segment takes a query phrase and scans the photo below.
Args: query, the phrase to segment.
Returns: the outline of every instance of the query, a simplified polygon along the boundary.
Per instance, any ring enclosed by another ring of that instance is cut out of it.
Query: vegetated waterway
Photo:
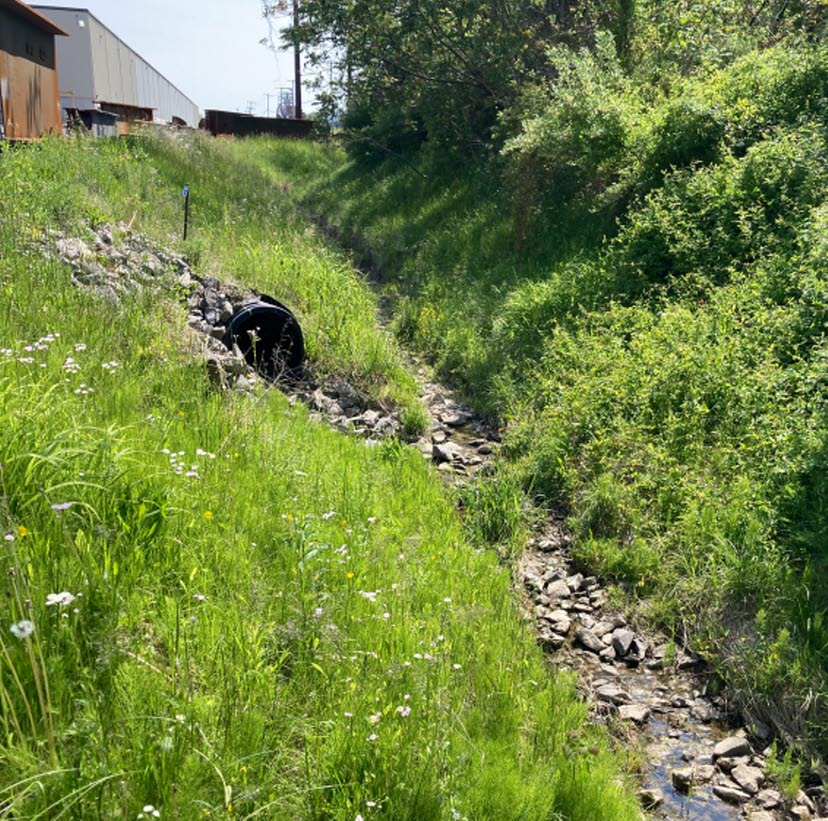
[[[527,617],[553,666],[576,673],[579,689],[591,707],[594,721],[608,724],[614,736],[640,760],[641,802],[656,818],[725,821],[745,816],[760,821],[788,818],[793,804],[785,801],[766,779],[763,749],[769,739],[748,738],[722,696],[714,691],[703,660],[669,642],[666,636],[644,635],[609,603],[607,592],[597,578],[583,576],[573,565],[569,551],[571,540],[564,518],[553,511],[544,511],[518,562],[515,582]],[[492,471],[501,436],[454,398],[452,390],[429,379],[426,368],[413,356],[408,360],[420,383],[422,400],[432,421],[416,445],[426,457],[433,460],[448,483],[475,481],[477,474]],[[738,755],[716,754],[716,747],[727,739],[742,746]],[[796,804],[815,813],[816,808],[803,793]]]
[[[810,797],[801,792],[796,801],[785,801],[766,777],[763,751],[770,739],[747,738],[738,716],[731,713],[722,695],[713,692],[704,660],[672,644],[666,636],[645,635],[628,624],[623,614],[608,604],[607,594],[598,579],[578,573],[569,552],[571,537],[563,517],[553,510],[546,510],[531,535],[516,568],[515,585],[525,613],[554,667],[572,671],[596,722],[607,724],[615,737],[627,744],[638,761],[642,804],[656,818],[725,821],[747,816],[752,821],[770,821],[828,813],[828,806],[817,807]],[[415,444],[426,458],[434,460],[447,484],[469,482],[493,470],[501,435],[458,400],[450,388],[433,380],[424,364],[416,355],[406,354],[407,364],[419,383],[421,399],[431,419],[427,429]],[[393,304],[380,295],[380,322],[387,327],[393,314]],[[384,278],[375,265],[360,266],[367,280],[378,285]],[[741,739],[739,755],[719,755],[716,749]],[[329,239],[339,240],[327,224],[322,227]]]
[[[555,666],[573,671],[597,721],[609,724],[613,733],[641,757],[642,801],[651,804],[655,816],[667,819],[705,819],[715,821],[736,818],[745,810],[754,821],[790,818],[789,809],[801,811],[792,817],[806,818],[818,808],[802,793],[795,804],[783,804],[777,791],[765,786],[764,760],[756,742],[730,737],[739,755],[720,755],[714,765],[715,746],[735,731],[726,721],[726,704],[709,690],[701,661],[682,651],[673,652],[665,637],[646,635],[630,626],[622,614],[608,603],[608,595],[597,578],[585,577],[573,567],[569,553],[570,537],[563,518],[548,510],[530,537],[516,568],[516,588],[539,640]],[[447,482],[469,482],[493,469],[501,436],[457,401],[450,389],[431,380],[424,365],[411,357],[408,363],[419,381],[422,400],[431,417],[429,427],[416,443],[425,457],[435,462]],[[394,435],[402,426],[393,413],[372,411],[347,382],[329,386],[288,387],[342,430],[357,431],[370,438]],[[138,273],[127,266],[105,277],[86,269],[83,242],[59,236],[46,237],[43,252],[56,253],[72,268],[81,287],[106,288],[110,281],[127,290]],[[194,288],[192,325],[213,348],[221,348],[209,319],[212,288],[217,306],[232,292],[217,281],[200,280],[184,265],[187,284]],[[244,362],[227,353],[219,381],[223,387],[250,389]],[[158,251],[125,228],[126,239],[144,255]],[[221,354],[208,346],[208,365]],[[105,251],[108,237],[100,236],[98,244]]]

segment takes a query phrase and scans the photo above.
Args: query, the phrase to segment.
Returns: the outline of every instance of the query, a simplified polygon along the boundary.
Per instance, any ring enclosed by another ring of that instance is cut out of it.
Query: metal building
[[[0,140],[33,140],[48,132],[62,133],[56,64],[55,35],[66,35],[58,26],[18,0],[0,0]]]
[[[128,122],[137,120],[160,123],[172,123],[197,127],[200,119],[199,107],[86,9],[35,5],[35,9],[63,28],[69,36],[58,43],[57,62],[60,79],[60,99],[65,117],[82,117],[81,112],[102,111],[117,115],[122,132]]]

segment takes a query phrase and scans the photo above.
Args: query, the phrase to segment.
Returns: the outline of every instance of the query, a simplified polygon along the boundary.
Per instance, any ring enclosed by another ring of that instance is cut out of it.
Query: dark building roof
[[[0,0],[0,9],[6,9],[19,16],[50,34],[64,36],[68,36],[67,32],[62,29],[50,20],[28,6],[18,0]]]

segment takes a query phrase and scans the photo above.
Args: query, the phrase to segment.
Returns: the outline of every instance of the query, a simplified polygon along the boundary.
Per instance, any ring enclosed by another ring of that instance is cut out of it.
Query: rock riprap
[[[519,582],[536,626],[539,642],[558,666],[576,672],[583,695],[591,703],[596,720],[609,722],[623,737],[635,739],[648,760],[641,796],[642,806],[659,818],[696,818],[712,821],[750,817],[779,820],[798,816],[803,808],[814,814],[825,809],[804,793],[794,801],[783,801],[779,792],[770,787],[764,755],[756,749],[743,731],[729,732],[727,705],[721,697],[708,695],[703,662],[697,655],[671,643],[666,636],[646,635],[628,622],[624,615],[607,606],[608,596],[598,580],[578,572],[569,556],[571,537],[562,519],[550,519],[536,530],[518,566]]]

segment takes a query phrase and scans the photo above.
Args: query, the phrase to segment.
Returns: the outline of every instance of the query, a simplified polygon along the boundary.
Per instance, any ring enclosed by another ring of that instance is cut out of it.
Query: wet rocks
[[[651,714],[650,708],[644,705],[637,705],[631,704],[629,705],[622,705],[619,709],[619,715],[621,719],[629,721],[639,725],[645,724],[648,720]]]
[[[742,804],[748,801],[750,797],[748,794],[740,790],[736,785],[731,782],[723,782],[725,783],[714,784],[712,789],[714,794],[723,801],[730,804]]]
[[[662,791],[658,789],[644,788],[638,791],[639,800],[645,810],[655,810],[664,803],[664,795]]]
[[[629,704],[632,700],[630,694],[619,687],[611,684],[607,684],[596,688],[595,695],[599,701],[607,702],[617,706]]]
[[[742,756],[748,756],[753,752],[749,743],[744,737],[733,736],[720,741],[715,747],[713,751],[713,758],[715,762],[718,759],[736,758]]]
[[[803,801],[784,802],[777,791],[767,787],[764,757],[756,755],[744,732],[716,738],[717,724],[726,712],[726,702],[706,695],[703,660],[681,647],[676,648],[664,636],[652,638],[629,624],[622,614],[606,610],[606,595],[598,581],[573,567],[568,554],[570,539],[562,520],[551,519],[532,537],[518,568],[525,594],[532,603],[541,645],[558,658],[561,666],[578,671],[584,696],[592,703],[596,721],[616,716],[615,730],[625,737],[638,736],[645,741],[653,770],[664,775],[645,778],[644,788],[639,794],[644,808],[661,807],[659,817],[678,817],[687,810],[681,802],[722,802],[720,813],[755,815],[762,821],[764,813],[779,821],[782,813],[800,807],[814,815]],[[683,759],[688,762],[686,766],[665,767],[663,762]]]
[[[676,791],[681,794],[688,794],[693,784],[693,768],[689,766],[676,769],[671,772],[671,782]]]

